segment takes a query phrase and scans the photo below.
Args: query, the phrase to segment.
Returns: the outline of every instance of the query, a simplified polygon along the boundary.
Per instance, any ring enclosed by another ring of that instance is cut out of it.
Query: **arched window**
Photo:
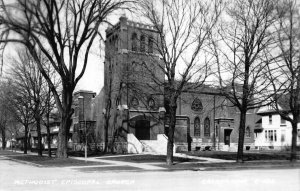
[[[148,101],[148,105],[150,108],[154,108],[155,106],[155,102],[153,98],[150,98]]]
[[[210,137],[210,120],[207,116],[204,121],[204,136],[206,137]]]
[[[203,107],[202,102],[199,100],[201,99],[195,98],[193,102],[192,103],[191,109],[195,111],[202,111]]]
[[[133,33],[131,38],[132,42],[132,51],[137,51],[137,34],[135,33]]]
[[[245,130],[245,136],[248,138],[252,137],[251,136],[250,127],[248,125]]]
[[[197,116],[194,120],[194,136],[198,136],[199,138],[200,134],[200,118],[198,117]]]
[[[153,37],[149,37],[148,42],[148,53],[153,53]]]
[[[114,42],[115,50],[118,51],[119,42],[119,38],[117,34],[115,37],[115,40]]]
[[[145,37],[143,34],[140,39],[140,50],[141,52],[145,52]]]

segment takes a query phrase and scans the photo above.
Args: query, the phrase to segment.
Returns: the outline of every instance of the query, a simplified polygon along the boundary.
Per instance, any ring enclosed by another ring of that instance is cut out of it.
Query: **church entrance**
[[[150,121],[148,120],[138,120],[137,122],[136,120],[135,129],[135,135],[137,139],[142,140],[150,140]]]
[[[230,147],[230,135],[232,131],[232,129],[224,129],[224,143],[225,145],[229,145]]]

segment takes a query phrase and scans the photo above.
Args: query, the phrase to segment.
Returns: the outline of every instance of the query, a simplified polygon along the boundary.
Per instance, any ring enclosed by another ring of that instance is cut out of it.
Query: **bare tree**
[[[106,89],[105,90],[106,94],[104,102],[104,124],[104,152],[107,152],[108,150],[108,145],[109,141],[108,140],[109,126],[109,122],[111,118],[112,113],[111,108],[112,110],[112,104],[111,99],[112,101],[112,94],[114,93],[113,84],[114,78],[115,73],[113,73],[113,65],[110,61],[106,64],[110,65],[108,67],[108,73],[105,74],[105,80],[106,84],[105,85]],[[116,111],[114,113],[116,116]],[[114,126],[114,124],[111,125]]]
[[[38,155],[42,157],[43,146],[42,142],[41,127],[43,120],[44,114],[48,114],[52,111],[48,111],[53,107],[53,102],[51,105],[51,94],[48,84],[42,75],[33,59],[30,54],[26,49],[20,49],[17,53],[17,57],[12,59],[10,65],[11,65],[10,76],[10,80],[13,84],[13,86],[17,87],[21,91],[27,94],[26,96],[29,100],[30,108],[34,114],[37,135],[38,141]],[[44,66],[48,65],[47,69],[47,73],[57,88],[57,83],[55,83],[54,74],[53,69],[51,72],[51,67],[50,65],[40,52],[39,57],[40,61]],[[49,138],[49,124],[46,124],[47,129],[48,133],[48,140]],[[52,72],[52,74],[49,73]]]
[[[48,156],[51,157],[51,140],[50,123],[50,115],[53,110],[55,107],[55,101],[52,93],[51,92],[50,88],[48,86],[48,89],[44,89],[44,90],[46,94],[46,99],[45,97],[43,109],[44,111],[44,115],[42,119],[43,124],[46,126],[47,134],[47,138],[48,152]],[[57,85],[60,83],[56,83],[54,79],[54,84],[58,84]]]
[[[237,0],[232,2],[227,6],[225,18],[218,32],[220,39],[216,40],[212,43],[212,49],[215,54],[215,59],[218,64],[218,77],[222,93],[240,110],[239,134],[237,158],[237,162],[242,162],[243,158],[244,136],[245,132],[246,114],[248,110],[264,105],[270,96],[268,92],[271,84],[265,81],[264,76],[269,63],[265,58],[265,52],[269,51],[274,43],[274,36],[271,29],[273,24],[276,20],[275,13],[275,6],[276,1],[270,0]]]
[[[0,85],[0,132],[2,140],[2,149],[5,149],[7,140],[11,139],[11,147],[13,147],[13,139],[17,137],[19,137],[18,136],[20,132],[20,124],[16,120],[12,112],[12,106],[10,105],[10,101],[11,97],[10,96],[11,88],[12,88],[9,81],[8,82],[5,78],[1,80]]]
[[[61,116],[61,126],[59,130],[57,157],[67,157],[67,139],[71,123],[71,117],[73,113],[72,104],[72,100],[73,92],[78,82],[82,77],[88,64],[90,50],[97,35],[101,24],[105,22],[108,16],[114,11],[125,5],[130,1],[124,0],[68,0],[64,1],[54,0],[17,0],[13,3],[7,3],[3,0],[1,0],[1,10],[0,21],[2,30],[0,43],[20,43],[25,45],[35,60],[41,73],[47,81],[55,98],[57,107]],[[38,50],[42,52],[60,76],[62,84],[62,92],[61,97],[47,73],[37,54]]]
[[[7,93],[7,103],[8,103],[10,107],[8,108],[14,119],[19,123],[23,125],[24,129],[24,140],[23,144],[24,148],[24,154],[27,154],[28,146],[29,145],[30,145],[29,133],[30,131],[29,126],[34,123],[34,114],[32,111],[31,101],[27,93],[24,89],[20,88],[14,84],[9,80],[6,82],[8,83],[10,88],[8,92]]]
[[[297,141],[297,127],[300,120],[300,48],[300,25],[299,21],[300,17],[299,10],[299,5],[296,0],[282,1],[280,1],[277,9],[278,21],[274,24],[278,40],[277,44],[277,49],[267,56],[271,60],[273,59],[274,66],[268,68],[268,78],[272,85],[274,92],[279,92],[273,96],[275,102],[274,107],[281,117],[285,120],[289,121],[292,125],[292,135],[291,152],[290,161],[296,161]]]
[[[168,136],[167,157],[166,161],[168,165],[173,165],[173,153],[174,133],[176,118],[177,101],[182,92],[191,88],[195,88],[202,85],[211,72],[210,68],[209,60],[205,51],[205,47],[209,44],[209,40],[213,29],[220,15],[222,8],[222,2],[217,0],[211,1],[193,1],[185,0],[181,1],[171,0],[162,0],[152,1],[144,0],[141,5],[143,14],[151,23],[154,27],[158,35],[157,38],[153,38],[154,49],[153,53],[157,55],[160,59],[155,58],[151,61],[159,71],[163,73],[163,77],[159,79],[152,79],[156,84],[161,85],[166,88],[164,93],[168,104],[167,109],[167,113],[169,117],[169,127],[167,135]],[[186,83],[190,81],[195,83]],[[151,72],[150,68],[148,71]]]
[[[10,120],[10,113],[8,107],[9,109],[7,102],[7,96],[8,88],[9,88],[5,82],[1,81],[0,84],[0,131],[2,142],[2,149],[4,150],[6,147],[6,142],[7,138],[6,133],[8,130],[8,124]]]
[[[24,103],[29,106],[28,108],[33,114],[35,121],[36,129],[38,140],[38,155],[42,157],[41,126],[41,119],[42,113],[41,104],[41,100],[43,100],[42,93],[42,88],[43,84],[46,85],[41,74],[38,69],[34,62],[30,57],[29,52],[21,50],[17,52],[17,58],[11,60],[11,69],[9,73],[10,77],[10,81],[14,87],[15,86],[18,91],[23,93],[26,97],[28,103]]]

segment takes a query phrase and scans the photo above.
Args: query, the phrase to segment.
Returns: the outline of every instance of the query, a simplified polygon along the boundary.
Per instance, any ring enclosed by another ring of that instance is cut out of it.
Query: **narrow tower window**
[[[134,33],[132,35],[131,41],[132,39],[132,51],[137,51],[137,35],[138,34]]]
[[[140,44],[140,50],[141,52],[145,52],[145,37],[146,36],[142,35],[140,41],[141,41]]]

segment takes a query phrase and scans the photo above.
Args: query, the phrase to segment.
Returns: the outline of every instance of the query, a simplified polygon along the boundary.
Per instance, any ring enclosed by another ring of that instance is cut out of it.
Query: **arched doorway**
[[[141,120],[137,120],[135,124],[135,135],[137,139],[142,140],[150,140],[150,121],[148,120],[144,120],[145,119]]]

